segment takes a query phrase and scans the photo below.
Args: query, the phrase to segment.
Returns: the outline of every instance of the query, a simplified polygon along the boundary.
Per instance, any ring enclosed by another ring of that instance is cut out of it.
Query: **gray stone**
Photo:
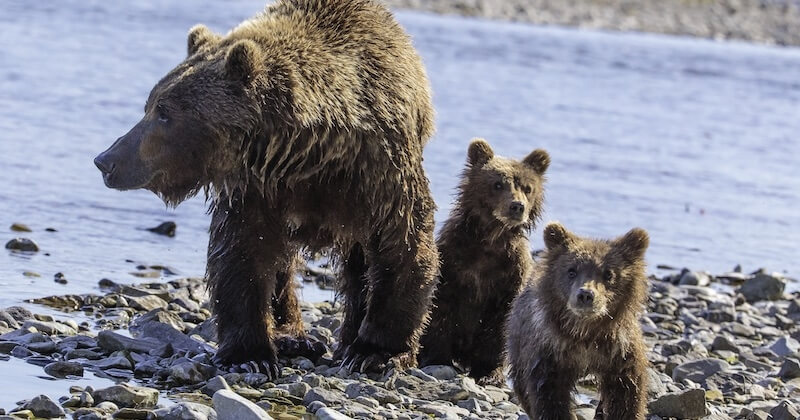
[[[303,398],[311,389],[310,385],[304,382],[295,382],[291,383],[277,385],[277,388],[285,390],[291,395],[299,398]]]
[[[418,407],[418,410],[424,413],[433,415],[434,417],[439,418],[457,420],[470,415],[469,411],[460,407],[447,405],[436,402],[429,402]]]
[[[709,274],[704,272],[689,271],[685,271],[678,281],[678,285],[682,285],[699,286],[704,287],[709,285],[711,280]]]
[[[723,360],[708,358],[687,362],[679,365],[674,368],[672,373],[672,377],[675,382],[682,382],[685,378],[696,383],[700,383],[710,376],[718,372],[727,371],[730,367],[728,363]]]
[[[787,358],[783,363],[778,374],[778,376],[785,380],[788,380],[800,377],[800,362],[796,359]]]
[[[456,370],[452,366],[444,365],[430,365],[422,368],[422,371],[431,376],[437,379],[442,380],[450,380],[455,378],[457,374]]]
[[[738,346],[733,343],[729,338],[723,335],[717,335],[712,343],[711,348],[712,351],[721,351],[719,350],[727,351],[731,351],[738,354],[740,350]]]
[[[304,405],[308,406],[310,404],[315,401],[320,401],[327,405],[329,405],[337,403],[341,403],[344,399],[344,394],[338,391],[328,390],[322,388],[313,388],[308,392],[304,395],[303,401]]]
[[[800,348],[800,342],[789,336],[785,336],[776,340],[767,347],[767,348],[780,357],[785,357],[797,353]]]
[[[144,296],[127,296],[128,304],[135,309],[143,311],[150,311],[159,308],[167,308],[168,302],[155,295],[148,295]]]
[[[39,248],[37,244],[32,240],[27,238],[15,238],[10,240],[5,244],[5,248],[13,251],[32,252],[38,252]]]
[[[58,361],[49,364],[44,367],[45,373],[57,378],[66,378],[67,376],[71,376],[82,377],[84,373],[84,368],[78,363]]]
[[[65,417],[65,413],[61,406],[57,404],[45,395],[39,395],[22,405],[22,410],[30,410],[36,417],[47,418],[60,418]]]
[[[800,417],[800,412],[790,401],[784,400],[772,409],[769,413],[772,420],[795,420]]]
[[[705,391],[702,389],[691,389],[685,391],[665,394],[650,403],[648,406],[650,413],[663,417],[672,417],[684,419],[696,419],[706,415]]]
[[[482,411],[480,402],[474,398],[470,398],[465,400],[459,401],[457,402],[457,406],[465,409],[471,412],[471,413],[480,414]]]
[[[95,390],[92,394],[93,398],[97,401],[104,402],[111,402],[122,408],[154,408],[158,401],[158,390],[151,388],[134,386],[124,383],[119,385],[115,385],[107,388]]]
[[[409,368],[406,373],[410,374],[413,376],[423,380],[423,381],[430,382],[434,382],[438,379],[428,374],[417,368]]]
[[[268,413],[254,403],[229,390],[223,389],[218,391],[214,394],[212,399],[214,408],[216,411],[218,418],[223,419],[252,420],[271,420],[272,418]]]
[[[161,344],[158,340],[152,339],[139,339],[128,337],[112,331],[105,330],[99,332],[97,337],[98,345],[105,350],[112,352],[122,350],[127,350],[142,353],[148,353],[152,350],[157,349]]]
[[[331,408],[324,407],[317,410],[315,414],[318,420],[352,420],[353,418],[343,414]]]
[[[226,380],[221,376],[215,376],[207,381],[201,390],[204,393],[209,396],[213,396],[217,391],[225,389],[226,390],[231,390],[231,389]]]
[[[212,408],[202,404],[189,402],[181,402],[172,406],[153,411],[153,413],[157,419],[162,420],[216,420],[218,417],[216,411]]]
[[[130,360],[123,356],[112,356],[107,358],[101,359],[97,361],[92,362],[92,365],[96,367],[104,370],[111,369],[125,369],[132,370],[133,366]]]
[[[139,334],[144,338],[152,338],[164,343],[170,343],[175,350],[186,350],[198,353],[208,352],[212,353],[214,350],[207,345],[189,337],[171,326],[160,322],[150,322],[142,325],[139,329]]]
[[[168,377],[168,381],[175,385],[179,385],[196,384],[205,381],[217,373],[216,367],[200,363],[189,361],[186,362],[178,363],[172,366],[167,369]]]
[[[777,300],[782,298],[786,284],[784,280],[777,277],[766,274],[760,273],[745,282],[737,291],[743,295],[748,302],[754,302],[764,300]]]
[[[134,320],[130,326],[130,330],[135,333],[144,325],[151,322],[158,322],[169,325],[177,330],[182,332],[186,330],[186,324],[177,314],[163,308],[157,308],[150,311]],[[159,300],[164,301],[154,296],[150,296]]]

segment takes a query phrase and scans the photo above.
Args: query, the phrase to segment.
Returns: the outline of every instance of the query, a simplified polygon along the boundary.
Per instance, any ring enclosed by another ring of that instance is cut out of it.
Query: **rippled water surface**
[[[439,208],[438,221],[445,219],[470,137],[486,136],[498,154],[520,158],[536,147],[546,148],[552,155],[544,220],[559,220],[578,233],[602,237],[619,235],[635,225],[648,229],[652,237],[648,255],[651,265],[668,264],[721,272],[741,263],[746,271],[763,266],[795,276],[799,274],[800,178],[797,174],[800,151],[800,50],[634,34],[611,34],[440,17],[404,12],[397,16],[411,34],[426,63],[435,95],[438,132],[425,151],[425,164]],[[100,278],[135,283],[136,264],[165,265],[182,275],[203,275],[209,218],[202,198],[193,199],[170,211],[150,192],[119,192],[106,189],[91,159],[139,120],[147,94],[156,81],[184,57],[187,30],[199,21],[222,33],[261,9],[260,2],[182,2],[30,1],[11,0],[0,7],[0,243],[19,235],[6,229],[14,222],[26,223],[34,232],[21,234],[38,242],[43,251],[32,256],[0,251],[0,308],[37,295],[92,292]],[[167,220],[177,221],[178,231],[173,239],[142,230]],[[310,300],[330,298],[332,294],[306,290],[303,295]],[[65,273],[68,285],[53,283],[55,272]],[[534,234],[534,247],[542,247],[539,228]],[[11,400],[0,400],[0,407],[9,408]],[[27,270],[41,277],[23,276]]]

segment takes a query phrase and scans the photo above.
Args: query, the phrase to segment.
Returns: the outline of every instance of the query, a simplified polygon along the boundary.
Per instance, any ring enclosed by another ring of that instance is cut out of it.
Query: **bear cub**
[[[508,338],[507,347],[514,390],[522,406],[532,419],[575,419],[571,412],[572,392],[578,379],[587,374],[594,374],[599,380],[600,402],[595,419],[645,419],[647,386],[646,373],[647,362],[639,319],[646,297],[647,285],[644,256],[650,240],[645,230],[635,228],[615,240],[595,240],[578,237],[556,222],[545,227],[546,255],[533,280],[515,301],[507,324]]]
[[[441,264],[441,271],[429,325],[421,340],[420,365],[456,363],[470,371],[470,375],[483,383],[504,384],[504,376],[502,370],[505,320],[513,300],[520,291],[524,280],[531,273],[532,263],[528,234],[541,214],[544,195],[544,175],[550,163],[549,153],[539,148],[520,161],[495,156],[489,144],[484,139],[474,139],[469,146],[467,165],[461,177],[457,201],[437,240]]]

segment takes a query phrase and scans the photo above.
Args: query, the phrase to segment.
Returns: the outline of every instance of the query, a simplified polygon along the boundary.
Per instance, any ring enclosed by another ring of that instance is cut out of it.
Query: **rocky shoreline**
[[[64,311],[65,322],[17,306],[0,310],[0,365],[13,356],[43,368],[44,373],[56,379],[83,376],[86,370],[119,383],[103,389],[64,385],[64,395],[55,402],[43,394],[22,402],[16,407],[4,407],[0,419],[22,418],[133,419],[346,419],[415,419],[419,418],[526,419],[509,387],[480,386],[451,366],[433,366],[401,372],[391,369],[383,375],[352,373],[329,360],[330,353],[315,361],[302,357],[282,360],[281,378],[273,382],[261,373],[230,373],[217,370],[209,360],[215,349],[215,329],[202,279],[188,279],[123,286],[104,279],[100,284],[104,294],[52,296],[31,301]],[[750,274],[735,272],[717,276],[686,270],[660,278],[652,277],[648,310],[642,324],[650,353],[650,418],[688,418],[797,419],[800,413],[800,294],[784,294],[787,279],[762,271]],[[310,334],[330,348],[336,346],[335,332],[341,321],[340,305],[324,302],[315,304],[303,303],[302,314]],[[578,419],[591,419],[597,404],[593,377],[586,377],[579,383]],[[330,273],[308,271],[306,281],[316,281],[319,276],[330,277]],[[95,321],[75,322],[69,314],[81,314]]]
[[[800,3],[789,0],[670,0],[648,1],[626,0],[580,0],[574,1],[540,0],[383,0],[395,9],[410,9],[436,13],[488,18],[545,25],[556,25],[607,30],[649,32],[678,35],[684,35],[723,40],[732,39],[779,45],[800,45]]]

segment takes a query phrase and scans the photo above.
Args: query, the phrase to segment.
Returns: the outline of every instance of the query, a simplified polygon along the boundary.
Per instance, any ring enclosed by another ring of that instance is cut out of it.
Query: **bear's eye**
[[[530,194],[532,190],[532,188],[531,187],[526,185],[526,186],[523,187],[523,190],[525,194]]]
[[[607,269],[603,272],[603,278],[605,281],[609,281],[613,279],[614,276],[612,271]]]
[[[157,116],[158,120],[163,123],[169,122],[169,118],[163,105],[158,104],[156,108]]]
[[[569,278],[572,279],[576,277],[578,273],[577,272],[576,268],[569,268],[567,272]]]
[[[494,189],[497,190],[502,190],[504,187],[503,183],[499,181],[494,183]]]

